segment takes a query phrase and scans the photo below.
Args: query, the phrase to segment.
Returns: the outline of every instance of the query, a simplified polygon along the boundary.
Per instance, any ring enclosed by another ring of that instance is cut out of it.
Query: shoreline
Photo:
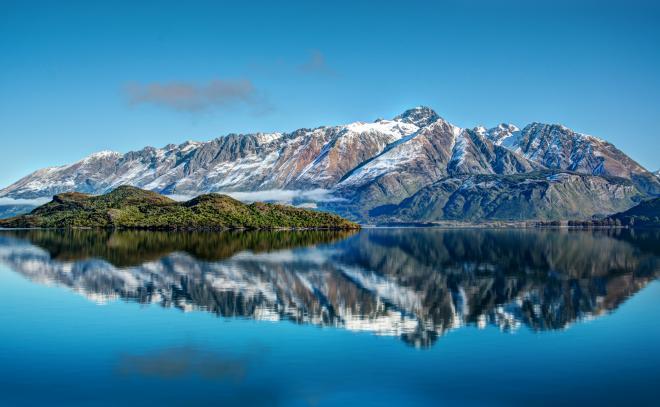
[[[365,229],[541,229],[564,230],[589,230],[660,229],[660,227],[649,226],[609,225],[551,225],[528,222],[484,223],[455,223],[433,222],[429,223],[374,224],[367,224],[357,227],[347,228],[325,227],[284,227],[262,228],[217,228],[213,227],[183,228],[117,227],[20,227],[13,228],[0,227],[0,231],[35,230],[95,230],[118,231],[142,231],[165,232],[228,232],[232,231],[239,232],[264,231],[288,231],[292,232],[303,231],[359,231]]]
[[[500,221],[494,222],[473,223],[459,222],[435,222],[413,223],[392,223],[380,224],[360,225],[364,228],[434,228],[457,229],[483,229],[490,228],[513,229],[628,229],[632,227],[625,225],[578,225],[565,223],[555,224],[550,224],[550,222],[538,221],[522,221],[518,222]]]
[[[258,228],[242,227],[233,228],[211,227],[188,227],[184,228],[178,227],[51,227],[18,227],[14,228],[4,227],[0,227],[0,231],[7,230],[97,230],[108,230],[113,231],[117,230],[128,231],[132,231],[189,232],[213,232],[236,231],[349,231],[353,230],[356,231],[362,229],[362,227],[285,227]]]

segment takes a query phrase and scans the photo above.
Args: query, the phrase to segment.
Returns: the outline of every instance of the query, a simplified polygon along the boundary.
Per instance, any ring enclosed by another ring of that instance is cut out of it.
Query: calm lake
[[[3,303],[0,313],[0,405],[169,405],[173,404],[334,406],[339,405],[658,405],[660,398],[660,265],[660,231],[478,230],[409,229],[367,229],[357,232],[253,232],[197,233],[68,231],[0,231],[0,286]]]

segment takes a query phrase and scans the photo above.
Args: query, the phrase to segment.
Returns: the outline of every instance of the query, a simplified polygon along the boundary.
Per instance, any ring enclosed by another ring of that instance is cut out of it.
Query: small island
[[[0,228],[104,228],[127,229],[178,230],[278,229],[331,229],[335,230],[360,229],[359,225],[334,214],[284,205],[258,202],[246,204],[225,195],[217,194],[205,194],[184,202],[179,202],[157,193],[129,186],[121,186],[104,195],[90,195],[74,192],[55,195],[52,201],[37,208],[28,214],[0,220]]]

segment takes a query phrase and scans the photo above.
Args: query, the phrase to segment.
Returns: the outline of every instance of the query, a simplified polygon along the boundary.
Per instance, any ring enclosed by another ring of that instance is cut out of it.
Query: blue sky
[[[188,140],[206,140],[233,132],[275,131],[389,117],[415,105],[428,105],[453,124],[469,127],[510,122],[522,126],[532,121],[559,123],[609,140],[651,170],[660,169],[660,133],[657,122],[660,111],[660,5],[643,1],[523,2],[518,1],[378,2],[228,2],[105,2],[14,2],[5,0],[0,3],[0,186],[5,186],[39,167],[69,163],[98,150],[126,151]]]

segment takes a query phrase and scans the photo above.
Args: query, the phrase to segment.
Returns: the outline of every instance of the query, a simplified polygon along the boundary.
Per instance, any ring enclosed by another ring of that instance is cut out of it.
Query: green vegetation
[[[607,219],[625,225],[632,227],[660,227],[660,198],[655,198],[643,202],[632,208],[626,211],[609,216]]]
[[[579,227],[613,227],[660,228],[660,197],[644,201],[625,211],[613,214],[602,219],[581,221],[570,221],[566,222],[566,226]],[[561,226],[563,222],[557,221],[552,222],[538,222],[537,226]]]
[[[109,228],[175,230],[274,229],[358,229],[358,225],[334,214],[276,204],[260,203],[245,204],[225,195],[213,194],[202,195],[187,202],[178,202],[156,193],[129,186],[122,186],[107,194],[95,196],[78,193],[66,193],[55,196],[52,201],[35,209],[30,214],[0,220],[0,227],[11,228]]]

